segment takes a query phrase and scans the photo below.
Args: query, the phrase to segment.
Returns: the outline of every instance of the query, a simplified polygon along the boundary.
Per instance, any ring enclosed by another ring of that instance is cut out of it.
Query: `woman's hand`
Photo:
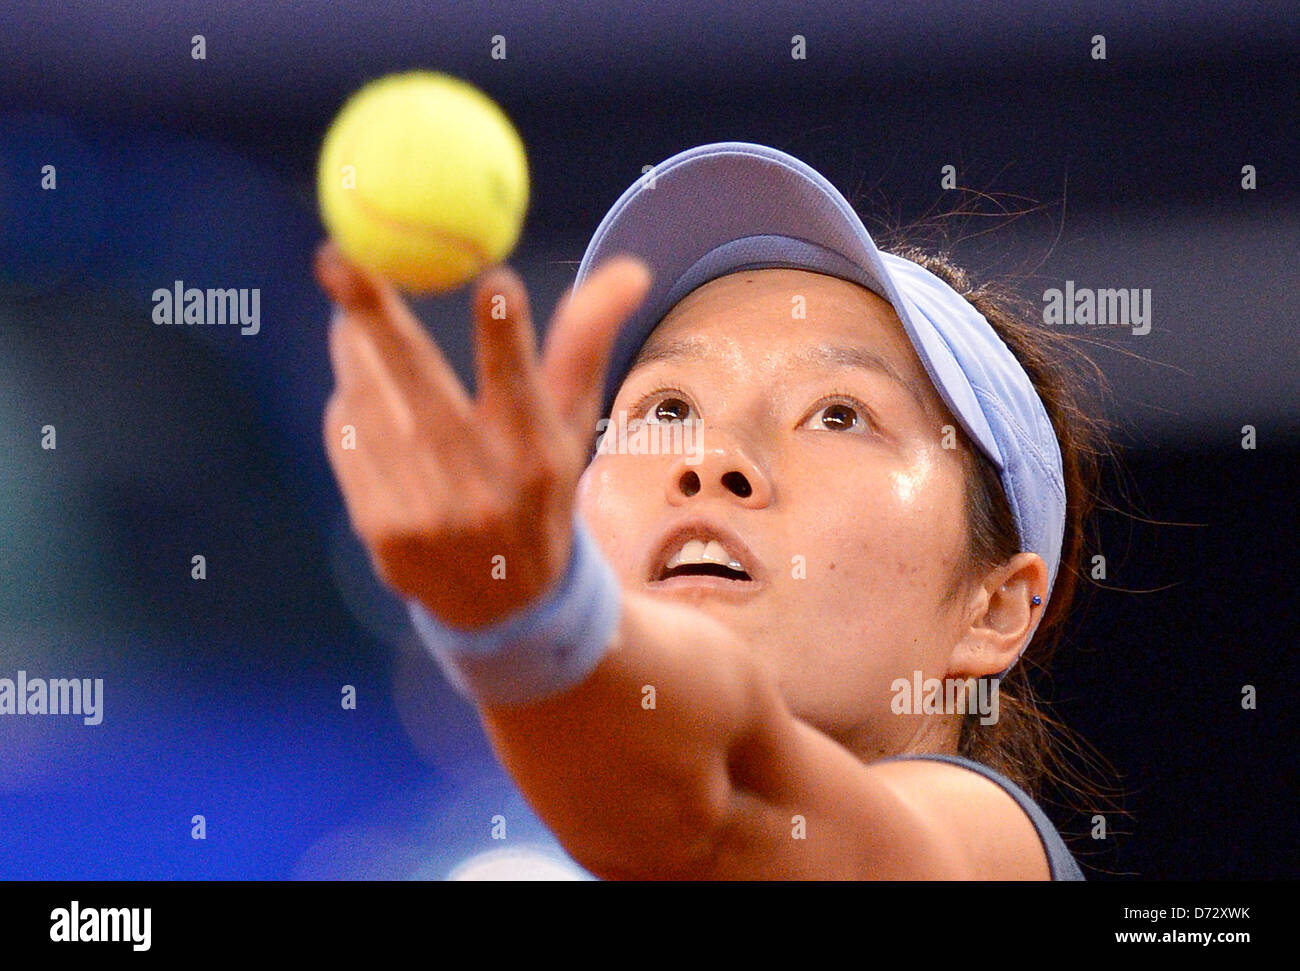
[[[536,600],[563,576],[571,548],[574,492],[594,441],[608,356],[618,328],[644,298],[651,278],[645,263],[627,256],[609,261],[557,305],[539,361],[526,291],[518,276],[506,266],[491,267],[477,280],[473,301],[477,396],[472,400],[435,344],[391,284],[347,262],[330,241],[318,249],[315,275],[338,309],[328,340],[337,385],[325,408],[323,432],[328,455],[353,523],[381,579],[398,593],[418,600],[446,625],[467,630],[489,625]]]

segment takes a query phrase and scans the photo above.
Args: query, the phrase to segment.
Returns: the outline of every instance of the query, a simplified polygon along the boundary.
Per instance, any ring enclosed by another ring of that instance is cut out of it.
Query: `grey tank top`
[[[1053,824],[1039,806],[1019,787],[1006,777],[982,764],[961,756],[941,754],[917,754],[891,757],[880,761],[920,759],[947,762],[965,767],[982,775],[1000,786],[1011,795],[1031,819],[1044,846],[1052,881],[1085,881],[1082,871]]]

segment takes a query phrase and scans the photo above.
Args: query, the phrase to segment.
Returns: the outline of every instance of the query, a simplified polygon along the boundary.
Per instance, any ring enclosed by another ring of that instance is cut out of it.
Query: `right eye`
[[[688,420],[693,408],[678,392],[670,391],[654,392],[642,399],[636,410],[636,414],[643,415],[646,423],[662,423]]]

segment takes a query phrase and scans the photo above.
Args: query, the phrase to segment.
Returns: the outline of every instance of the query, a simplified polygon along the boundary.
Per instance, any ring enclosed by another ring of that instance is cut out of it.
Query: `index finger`
[[[429,335],[391,284],[346,260],[333,242],[328,240],[317,249],[315,267],[318,282],[331,300],[364,328],[382,357],[393,380],[421,421],[434,418],[460,426],[459,433],[467,429],[471,415],[470,401],[457,375]]]
[[[594,431],[610,355],[620,328],[646,297],[652,281],[652,271],[642,259],[622,253],[600,266],[583,284],[567,293],[557,305],[546,339],[541,368],[553,392],[561,418],[583,437]]]

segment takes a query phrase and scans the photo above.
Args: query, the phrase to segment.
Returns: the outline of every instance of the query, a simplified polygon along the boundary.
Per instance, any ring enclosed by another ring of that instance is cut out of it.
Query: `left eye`
[[[841,402],[833,402],[819,409],[810,416],[809,420],[814,427],[829,430],[842,431],[862,426],[866,423],[857,409],[851,405]]]

